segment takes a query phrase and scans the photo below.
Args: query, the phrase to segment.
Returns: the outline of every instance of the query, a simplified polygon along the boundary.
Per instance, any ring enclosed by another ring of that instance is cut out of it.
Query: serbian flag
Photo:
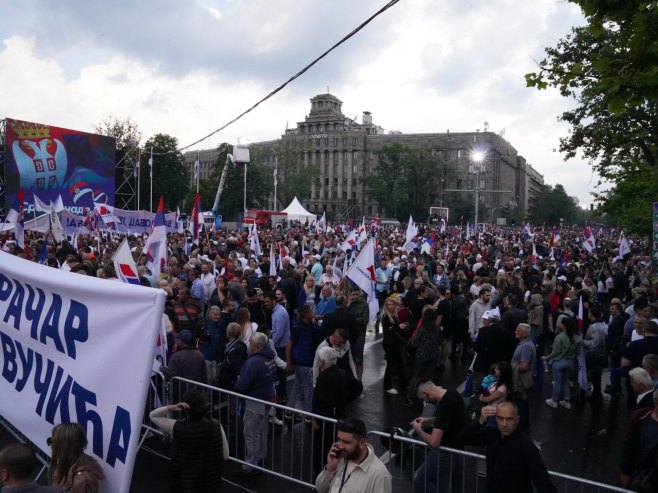
[[[193,209],[191,213],[192,219],[192,235],[193,243],[198,245],[199,241],[199,232],[200,228],[199,217],[201,214],[201,207],[199,193],[196,193],[194,202]]]
[[[101,218],[106,227],[110,230],[117,230],[118,226],[118,219],[114,213],[114,207],[105,204],[94,202],[94,207],[97,213]]]
[[[117,250],[113,255],[112,259],[118,279],[123,282],[138,285],[140,284],[136,266],[134,261],[126,238],[125,237]]]
[[[262,254],[259,241],[257,228],[255,223],[249,226],[249,232],[250,250],[252,250],[257,257],[260,257]]]
[[[579,304],[577,318],[577,323],[579,332],[582,336],[584,323],[583,315],[584,317],[583,310],[583,303],[582,296],[580,296],[579,299]]]
[[[421,247],[421,253],[425,253],[428,255],[432,254],[431,253],[431,248],[434,242],[434,239],[431,235]]]
[[[14,228],[14,233],[17,244],[21,249],[25,250],[24,231],[24,192],[23,188],[20,188],[15,201],[8,213],[6,217],[6,222],[12,224]]]
[[[164,213],[164,202],[161,196],[157,210],[153,226],[144,246],[144,250],[147,260],[147,265],[151,271],[152,275],[157,278],[166,262],[167,250],[167,235]]]
[[[532,266],[536,266],[537,262],[537,255],[536,246],[534,242],[533,241],[532,248],[532,255],[531,260]]]
[[[590,253],[596,248],[596,242],[589,228],[585,227],[583,231],[584,240],[583,240],[582,244],[585,249]]]
[[[556,237],[556,229],[553,225],[551,237],[549,243],[549,247],[552,248],[553,248],[555,243]]]

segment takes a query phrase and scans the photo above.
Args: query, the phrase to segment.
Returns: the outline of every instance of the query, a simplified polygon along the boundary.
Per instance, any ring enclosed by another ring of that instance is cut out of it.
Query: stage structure
[[[127,174],[125,159],[117,159],[115,138],[36,123],[7,118],[0,121],[0,164],[2,172],[0,179],[0,205],[5,213],[14,202],[20,189],[24,190],[27,219],[34,215],[34,195],[47,204],[61,196],[64,207],[70,212],[83,215],[87,209],[94,209],[94,202],[115,206],[115,195],[120,197],[119,206],[124,206],[127,195],[134,194],[134,180],[131,169]],[[119,184],[119,191],[114,185]],[[133,183],[126,184],[127,179]]]
[[[115,178],[116,182],[115,203],[115,207],[122,209],[138,210],[137,203],[137,193],[136,195],[137,185],[136,162],[137,156],[133,156],[124,150],[116,150],[116,171]]]

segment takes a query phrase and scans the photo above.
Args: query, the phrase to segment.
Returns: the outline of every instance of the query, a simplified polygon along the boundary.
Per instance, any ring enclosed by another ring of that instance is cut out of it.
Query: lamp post
[[[475,176],[474,191],[475,202],[474,207],[474,223],[476,230],[478,227],[479,205],[479,194],[481,189],[480,184],[480,174],[485,171],[483,162],[485,158],[485,152],[480,150],[476,150],[471,153],[472,168],[472,172]]]

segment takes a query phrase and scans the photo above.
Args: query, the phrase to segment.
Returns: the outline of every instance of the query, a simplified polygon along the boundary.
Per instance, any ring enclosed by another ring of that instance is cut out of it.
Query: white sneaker
[[[384,392],[385,392],[392,395],[397,395],[398,393],[398,392],[395,388],[391,388],[389,389],[385,389]]]
[[[558,403],[554,400],[551,398],[550,398],[545,401],[545,402],[549,407],[556,408],[558,407]]]
[[[275,416],[270,416],[269,419],[269,423],[273,424],[277,426],[283,426],[284,422],[282,420]]]
[[[559,400],[559,405],[565,408],[566,409],[571,409],[571,406],[570,401],[562,400],[560,402]]]

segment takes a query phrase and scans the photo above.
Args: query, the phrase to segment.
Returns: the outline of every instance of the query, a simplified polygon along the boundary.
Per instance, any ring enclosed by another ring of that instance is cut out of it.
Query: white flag
[[[277,173],[278,175],[278,168],[276,167],[274,167],[273,174],[273,178],[274,186],[277,186],[278,184]]]
[[[199,151],[197,151],[197,154],[196,159],[194,163],[194,178],[195,180],[198,179],[199,173]]]
[[[341,244],[340,249],[347,252],[347,251],[351,251],[356,245],[357,234],[357,230],[352,230],[348,235],[343,243]]]
[[[406,232],[406,239],[407,243],[411,241],[418,233],[418,229],[413,220],[412,216],[410,214],[409,221]]]
[[[274,244],[272,241],[270,248],[270,253],[269,258],[270,262],[269,273],[270,276],[277,276],[276,263],[275,253],[274,248]]]
[[[42,212],[50,213],[50,205],[46,203],[39,199],[35,192],[33,194],[35,211]]]
[[[352,281],[366,293],[370,312],[370,319],[374,318],[379,311],[379,307],[375,290],[376,277],[375,274],[374,251],[374,237],[370,239],[344,275]]]
[[[250,227],[250,232],[249,236],[250,244],[250,250],[252,250],[257,257],[260,257],[262,254],[260,247],[257,229],[256,224],[252,224]]]
[[[365,225],[365,218],[362,218],[362,222],[360,228],[359,226],[356,242],[357,249],[359,249],[362,242],[366,240],[367,238],[367,231]]]
[[[618,257],[622,258],[626,255],[631,253],[631,250],[628,241],[625,237],[623,230],[620,235]]]
[[[51,230],[55,241],[60,242],[65,238],[65,234],[59,218],[59,215],[54,206],[51,202],[50,212]]]
[[[150,177],[152,180],[153,176],[153,147],[151,147],[151,151],[150,156],[148,161]]]
[[[118,279],[123,282],[132,284],[139,285],[139,279],[136,266],[129,247],[126,236],[112,257],[112,259]]]
[[[56,212],[60,212],[64,210],[63,200],[61,194],[59,194],[57,198],[53,203],[53,205],[55,208]]]
[[[182,218],[180,213],[180,209],[181,208],[177,207],[176,216],[177,232],[182,235],[184,232],[184,227]]]

